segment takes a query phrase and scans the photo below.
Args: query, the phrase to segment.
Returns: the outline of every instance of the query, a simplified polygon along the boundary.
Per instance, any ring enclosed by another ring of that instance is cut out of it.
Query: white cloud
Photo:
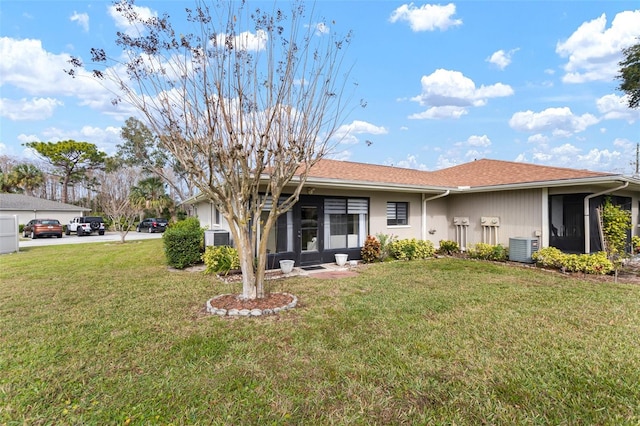
[[[83,28],[84,32],[88,32],[89,30],[89,15],[85,13],[78,13],[74,11],[73,15],[70,17],[70,21],[75,22],[76,22]]]
[[[486,61],[495,65],[500,69],[503,70],[509,65],[511,64],[513,54],[520,49],[513,49],[506,53],[504,50],[499,50],[495,52],[489,57],[486,60]]]
[[[343,125],[339,127],[333,137],[333,140],[337,141],[342,144],[355,144],[359,142],[359,139],[355,135],[364,134],[379,135],[388,133],[387,129],[383,127],[377,126],[367,122],[355,120],[352,123]]]
[[[408,22],[412,30],[415,32],[423,31],[446,30],[451,27],[462,25],[462,20],[452,18],[456,11],[456,6],[452,3],[445,5],[435,5],[427,4],[417,7],[412,3],[402,5],[393,11],[389,19],[393,23],[400,21]]]
[[[624,151],[627,151],[631,152],[632,148],[634,151],[636,145],[627,139],[623,139],[617,138],[613,141],[613,145],[620,148]]]
[[[117,28],[118,28],[127,34],[133,36],[141,34],[145,31],[139,25],[130,22],[118,9],[123,7],[128,8],[129,6],[123,0],[120,3],[112,5],[108,7],[108,12],[114,21]],[[157,16],[157,12],[150,9],[151,8],[133,5],[131,11],[136,14],[139,19],[146,20]]]
[[[478,147],[487,147],[491,146],[491,141],[488,137],[487,135],[480,136],[474,135],[468,138],[467,142],[469,146]]]
[[[255,34],[248,31],[240,33],[239,35],[234,37],[230,42],[238,49],[250,51],[260,51],[265,49],[268,38],[268,34],[263,30],[258,30]],[[216,38],[216,42],[218,46],[222,46],[226,44],[227,38],[227,34],[219,34]]]
[[[560,167],[587,169],[597,171],[603,171],[620,173],[625,172],[625,156],[622,152],[615,150],[601,149],[593,148],[584,154],[581,148],[572,144],[567,143],[555,147],[539,146],[530,153],[531,161],[527,159],[528,155],[523,153],[518,156],[518,161],[530,162]]]
[[[590,126],[598,123],[599,120],[594,116],[590,114],[584,114],[580,116],[574,115],[568,106],[560,108],[549,108],[538,113],[532,111],[518,112],[513,115],[508,124],[515,130],[529,132],[551,132],[556,136],[567,136],[584,131]]]
[[[330,30],[330,28],[323,22],[318,22],[320,23],[316,23],[313,27],[315,28],[315,35],[319,35],[318,36],[322,35],[329,34]]]
[[[436,170],[452,167],[460,164],[464,161],[457,161],[451,157],[447,155],[440,155],[437,160],[436,165]]]
[[[557,43],[556,53],[564,58],[568,58],[568,62],[564,66],[565,75],[562,80],[567,83],[581,83],[591,81],[612,81],[618,71],[618,63],[622,56],[623,49],[637,42],[638,32],[638,22],[640,22],[640,10],[619,12],[614,18],[610,28],[606,28],[607,21],[605,13],[591,21],[585,22],[565,41]]]
[[[44,50],[40,40],[26,39],[19,40],[2,36],[0,40],[0,75],[2,75],[1,85],[11,85],[31,95],[39,97],[49,96],[62,97],[77,97],[80,105],[87,106],[102,112],[121,115],[132,115],[131,109],[126,105],[113,106],[112,100],[116,91],[115,83],[108,81],[98,81],[87,71],[83,69],[77,69],[77,78],[72,78],[63,71],[70,68],[68,53],[54,54]]]
[[[422,92],[410,100],[417,102],[422,106],[434,107],[420,114],[414,114],[410,118],[420,119],[425,118],[442,118],[449,117],[458,118],[467,113],[467,108],[473,106],[477,107],[486,105],[489,98],[511,96],[514,92],[510,86],[501,83],[485,86],[476,87],[475,83],[469,78],[464,76],[461,72],[442,69],[438,69],[430,75],[421,77],[421,84]]]
[[[442,119],[453,118],[457,119],[469,113],[466,108],[450,106],[445,106],[441,107],[432,107],[420,113],[411,114],[408,118],[411,119]]]
[[[397,167],[407,168],[411,169],[426,170],[428,169],[424,163],[420,163],[415,155],[407,155],[406,160],[401,160],[394,164],[393,165]]]
[[[545,144],[549,141],[548,137],[541,134],[536,134],[531,136],[526,140],[530,143],[539,144]]]
[[[630,123],[634,123],[636,120],[640,120],[640,110],[635,110],[628,107],[628,99],[627,95],[619,96],[615,94],[609,94],[611,95],[606,95],[596,100],[596,104],[599,112],[603,114],[603,119],[618,119],[625,120]]]
[[[60,101],[52,98],[33,98],[29,100],[25,98],[18,100],[14,100],[2,98],[0,101],[0,116],[5,117],[13,121],[26,120],[42,120],[51,117],[56,107],[64,104]]]

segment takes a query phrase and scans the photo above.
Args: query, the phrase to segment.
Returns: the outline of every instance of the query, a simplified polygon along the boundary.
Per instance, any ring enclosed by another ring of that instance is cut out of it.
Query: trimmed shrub
[[[592,254],[566,254],[553,247],[548,247],[532,253],[532,259],[540,266],[562,270],[568,272],[581,272],[587,274],[592,274],[601,275],[611,273],[614,269],[614,265],[608,258],[606,252],[600,252]]]
[[[237,249],[229,246],[211,246],[206,248],[202,258],[206,267],[205,273],[220,273],[227,275],[230,270],[235,270],[240,268],[240,263]]]
[[[531,254],[532,260],[537,264],[544,267],[560,269],[562,266],[563,260],[566,254],[562,252],[558,249],[554,247],[545,247]]]
[[[508,258],[508,249],[499,244],[497,245],[493,245],[485,243],[478,243],[468,249],[468,256],[473,259],[488,260],[494,261],[505,262]]]
[[[366,239],[363,247],[361,250],[361,258],[364,263],[371,263],[376,262],[381,260],[382,251],[381,250],[381,243],[376,237],[369,235]]]
[[[448,240],[440,240],[439,243],[439,248],[436,252],[440,254],[451,255],[456,254],[460,252],[460,249],[458,243],[454,241]]]
[[[189,218],[171,225],[165,230],[163,236],[165,255],[168,265],[180,269],[197,264],[201,262],[204,243],[204,231],[197,218]]]
[[[432,257],[436,253],[432,242],[430,241],[418,240],[414,238],[412,239],[397,240],[390,242],[389,247],[390,255],[396,259],[401,260],[405,260],[426,259]]]

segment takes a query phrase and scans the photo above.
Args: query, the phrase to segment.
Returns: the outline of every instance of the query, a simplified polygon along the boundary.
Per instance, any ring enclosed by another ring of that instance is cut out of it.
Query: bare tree
[[[131,198],[131,193],[132,183],[137,182],[141,175],[140,171],[134,168],[124,167],[114,171],[104,172],[101,177],[101,184],[98,191],[98,198],[104,214],[109,217],[112,222],[113,229],[120,234],[121,242],[124,243],[127,234],[134,226],[135,221],[138,217],[140,210]]]
[[[227,221],[239,252],[243,281],[242,298],[249,299],[264,297],[264,279],[269,231],[279,217],[296,203],[311,167],[330,152],[334,146],[333,137],[351,105],[345,93],[349,70],[342,62],[351,35],[340,36],[330,29],[329,23],[315,20],[313,12],[307,13],[303,2],[286,3],[291,10],[280,10],[275,2],[272,10],[250,9],[247,3],[228,0],[215,2],[211,9],[205,1],[196,1],[195,9],[187,9],[186,21],[195,28],[193,33],[172,27],[169,16],[143,18],[131,0],[116,3],[116,10],[140,32],[135,36],[118,32],[117,43],[128,56],[124,62],[116,63],[121,54],[110,56],[102,49],[92,49],[92,61],[106,66],[92,72],[107,83],[116,82],[122,90],[119,99],[133,105],[144,115],[146,123],[176,159],[197,188],[217,205]],[[83,64],[79,58],[71,58],[71,75],[81,75]],[[263,210],[270,211],[266,220],[260,221]],[[126,69],[126,75],[116,71]]]

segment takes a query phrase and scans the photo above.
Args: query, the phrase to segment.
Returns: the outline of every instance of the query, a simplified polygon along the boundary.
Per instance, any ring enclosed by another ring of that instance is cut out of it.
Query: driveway
[[[121,238],[119,232],[108,232],[103,235],[91,234],[93,235],[79,237],[74,234],[67,236],[65,235],[61,238],[46,238],[30,239],[20,238],[19,245],[20,248],[55,245],[103,242],[120,242]],[[162,238],[163,233],[138,233],[134,231],[128,233],[125,238],[125,242],[136,240],[157,239]]]

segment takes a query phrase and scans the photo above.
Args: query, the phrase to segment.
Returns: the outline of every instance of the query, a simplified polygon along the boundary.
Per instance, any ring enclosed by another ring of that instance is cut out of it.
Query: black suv
[[[164,232],[168,224],[168,220],[161,218],[147,218],[140,222],[136,228],[136,232],[141,232],[145,231],[151,233],[160,232]]]

